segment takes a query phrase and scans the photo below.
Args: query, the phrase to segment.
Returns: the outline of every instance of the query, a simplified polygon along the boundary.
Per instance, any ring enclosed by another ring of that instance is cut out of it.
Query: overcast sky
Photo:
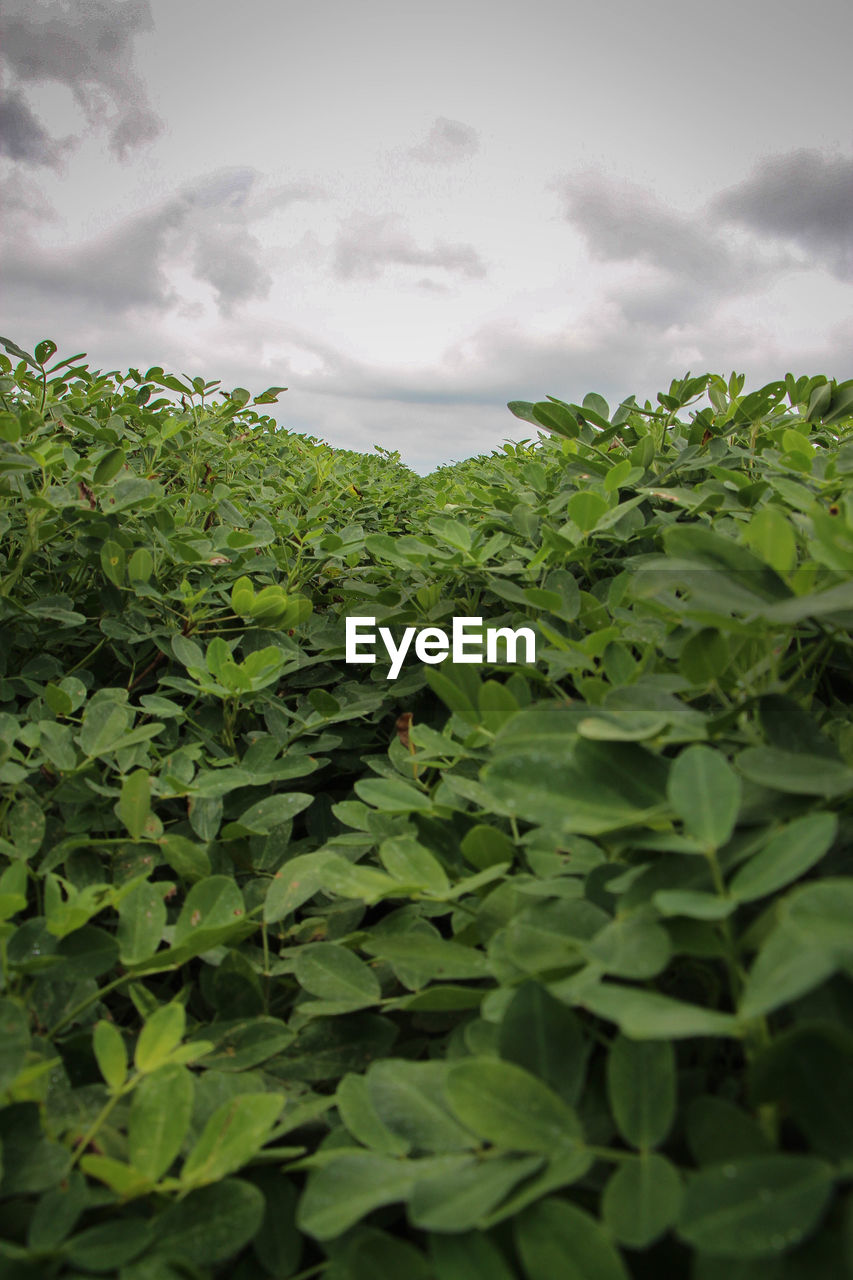
[[[853,141],[850,100],[853,7],[848,0],[524,0],[111,0],[3,0],[0,22],[0,180],[3,205],[0,332],[30,350],[44,336],[58,342],[58,358],[86,350],[91,369],[164,368],[260,393],[272,383],[290,388],[269,411],[285,427],[366,452],[379,443],[420,471],[536,434],[505,408],[508,399],[581,398],[595,390],[615,403],[634,392],[641,402],[687,373],[743,371],[749,389],[790,372],[853,377]]]

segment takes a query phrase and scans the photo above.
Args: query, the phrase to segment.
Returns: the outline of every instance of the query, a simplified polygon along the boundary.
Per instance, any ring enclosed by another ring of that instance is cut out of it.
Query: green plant
[[[241,387],[211,404],[217,384],[163,373],[92,374],[79,355],[46,369],[57,347],[46,339],[29,355],[6,338],[0,364],[0,1144],[0,1276],[19,1277],[394,1277],[483,1280],[668,1276],[785,1280],[851,1274],[853,825],[853,383],[791,376],[745,395],[743,377],[686,376],[651,403],[511,403],[538,438],[417,478],[393,454],[357,455],[278,429]],[[346,665],[344,618],[369,615],[396,633],[470,615],[538,631],[537,664],[435,665]]]

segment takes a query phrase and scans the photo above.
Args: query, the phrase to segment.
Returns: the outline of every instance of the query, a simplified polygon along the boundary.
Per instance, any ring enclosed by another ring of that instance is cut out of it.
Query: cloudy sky
[[[26,348],[51,336],[64,357],[86,350],[91,369],[164,368],[260,392],[272,383],[289,387],[270,411],[283,426],[354,449],[392,448],[417,470],[491,450],[534,433],[505,409],[511,399],[649,398],[686,373],[743,371],[749,389],[790,372],[853,377],[853,156],[849,80],[853,9],[846,0],[525,0],[240,0],[4,0],[0,27],[0,193],[3,203],[0,332]]]

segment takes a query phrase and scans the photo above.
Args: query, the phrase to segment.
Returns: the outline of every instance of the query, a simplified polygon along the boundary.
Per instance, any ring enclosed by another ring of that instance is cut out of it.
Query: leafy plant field
[[[0,362],[0,925],[0,1280],[64,1277],[380,1280],[834,1280],[853,1272],[853,383],[788,377],[745,395],[742,377],[688,376],[651,403],[510,403],[530,439],[418,478],[387,450],[363,457],[280,429],[262,412],[285,388],[256,395],[152,370],[98,373],[45,340],[28,354],[6,338]],[[371,666],[345,663],[345,617],[371,617],[395,634],[466,617],[537,631],[536,663],[426,664],[411,656],[393,681],[383,652]]]

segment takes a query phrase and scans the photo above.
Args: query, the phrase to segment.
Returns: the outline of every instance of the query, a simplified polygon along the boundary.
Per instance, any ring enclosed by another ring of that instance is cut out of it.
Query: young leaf
[[[134,1058],[136,1069],[144,1074],[151,1073],[166,1062],[183,1038],[186,1020],[184,1005],[174,1002],[157,1008],[146,1021],[138,1038]]]
[[[174,1064],[165,1064],[144,1078],[134,1092],[128,1126],[128,1153],[131,1164],[141,1175],[155,1183],[165,1174],[180,1151],[190,1124],[194,1093],[193,1077],[186,1067]]]
[[[124,1040],[119,1030],[113,1023],[102,1020],[96,1024],[93,1034],[93,1048],[99,1069],[109,1088],[114,1091],[120,1088],[126,1079],[127,1071],[127,1054]]]
[[[217,1109],[209,1119],[200,1137],[188,1156],[181,1172],[181,1180],[187,1187],[217,1182],[241,1168],[258,1152],[267,1140],[284,1103],[283,1095],[276,1093],[245,1093],[230,1100]]]

